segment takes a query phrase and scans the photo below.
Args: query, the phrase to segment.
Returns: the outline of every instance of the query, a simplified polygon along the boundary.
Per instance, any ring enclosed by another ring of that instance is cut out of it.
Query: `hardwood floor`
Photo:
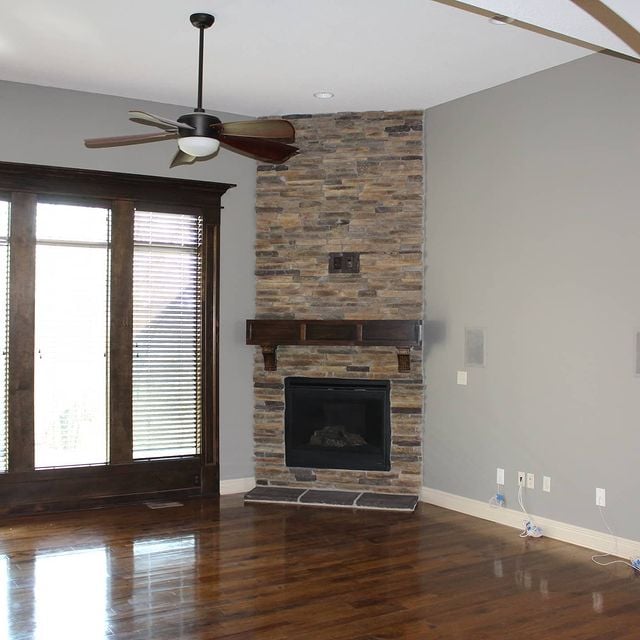
[[[421,503],[414,514],[267,505],[243,506],[240,495],[213,500],[193,500],[178,508],[155,510],[135,505],[86,512],[16,518],[0,523],[0,638],[81,639],[117,638],[250,640],[274,640],[511,639],[631,640],[640,637],[640,577],[624,566],[600,568],[590,562],[590,551],[548,539],[521,540],[518,531]]]

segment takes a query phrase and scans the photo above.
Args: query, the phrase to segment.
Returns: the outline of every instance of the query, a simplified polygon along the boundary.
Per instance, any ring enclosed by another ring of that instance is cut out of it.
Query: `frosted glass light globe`
[[[186,136],[178,139],[178,146],[181,151],[192,156],[198,157],[202,157],[210,155],[214,153],[218,150],[220,143],[218,139],[202,136]]]

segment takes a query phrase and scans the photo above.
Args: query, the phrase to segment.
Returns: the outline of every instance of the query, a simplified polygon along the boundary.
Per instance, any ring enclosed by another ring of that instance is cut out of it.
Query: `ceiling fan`
[[[298,148],[287,143],[295,142],[295,129],[289,121],[282,119],[267,119],[222,123],[220,119],[203,111],[202,104],[203,59],[204,45],[204,30],[212,26],[214,22],[214,16],[206,13],[195,13],[190,16],[191,24],[199,30],[199,54],[197,106],[192,113],[181,115],[175,120],[136,110],[129,111],[130,119],[136,123],[158,127],[163,132],[100,138],[91,138],[84,141],[86,148],[102,148],[137,144],[177,138],[178,150],[171,163],[171,167],[193,163],[199,158],[206,158],[216,153],[221,145],[233,151],[267,163],[280,164],[299,152]]]

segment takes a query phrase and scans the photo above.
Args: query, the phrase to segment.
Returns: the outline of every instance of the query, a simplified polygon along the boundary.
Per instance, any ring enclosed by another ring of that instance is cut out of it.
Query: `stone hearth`
[[[257,486],[245,495],[245,503],[265,503],[288,504],[299,506],[319,506],[364,509],[387,510],[409,512],[415,511],[419,495],[344,491],[282,487],[268,486]]]
[[[294,123],[301,153],[282,166],[261,165],[257,170],[256,319],[377,319],[416,320],[423,317],[423,158],[422,115],[421,111],[389,113],[375,112],[312,116],[288,116]],[[396,348],[383,346],[278,346],[277,371],[265,371],[261,350],[256,347],[254,375],[256,481],[260,485],[417,494],[422,484],[422,411],[424,390],[421,351],[411,350],[411,371],[399,373]],[[390,471],[364,471],[286,467],[285,459],[284,416],[284,379],[290,376],[321,378],[352,378],[390,381],[391,428]],[[360,273],[329,273],[329,253],[358,252]]]

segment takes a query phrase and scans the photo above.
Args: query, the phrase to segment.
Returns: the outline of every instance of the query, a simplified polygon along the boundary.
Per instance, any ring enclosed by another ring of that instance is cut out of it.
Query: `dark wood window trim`
[[[133,275],[133,231],[135,203],[129,200],[115,200],[112,206],[111,233],[111,272],[110,307],[119,311],[110,315],[109,412],[109,464],[125,464],[133,462],[132,453],[133,440],[132,433],[132,353],[133,331],[132,327],[133,301],[132,289]]]
[[[9,350],[8,400],[8,446],[9,454],[8,465],[9,473],[30,471],[34,468],[34,335],[35,301],[35,212],[37,201],[36,194],[16,192],[10,194],[11,212],[14,222],[10,229]]]
[[[9,412],[9,471],[0,475],[0,514],[96,505],[135,499],[217,494],[219,490],[218,429],[218,337],[220,217],[222,194],[235,185],[23,164],[0,162],[0,189],[11,201],[12,222],[10,243]],[[112,210],[111,265],[110,385],[109,464],[103,465],[34,470],[33,366],[35,235],[35,213],[38,200],[79,204],[99,201]],[[133,217],[135,209],[151,208],[170,212],[197,211],[203,216],[203,368],[202,383],[203,413],[200,456],[164,460],[133,461],[131,402]]]

